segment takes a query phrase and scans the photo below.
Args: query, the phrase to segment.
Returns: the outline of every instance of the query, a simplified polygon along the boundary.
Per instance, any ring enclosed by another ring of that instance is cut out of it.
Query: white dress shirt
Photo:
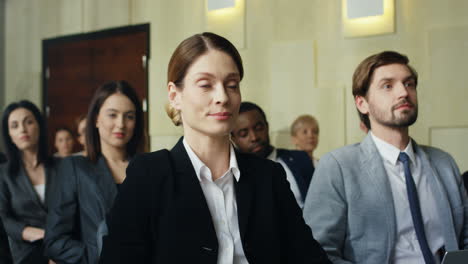
[[[298,186],[294,176],[292,172],[287,165],[282,159],[277,157],[277,151],[275,147],[273,150],[267,158],[268,159],[280,163],[283,167],[286,173],[287,181],[289,182],[291,191],[292,191],[295,197],[296,201],[301,209],[303,208],[304,204],[302,200],[301,194]]]
[[[34,188],[42,204],[43,203],[44,205],[45,201],[45,184],[37,184],[39,185],[34,185]]]
[[[398,264],[425,264],[424,260],[416,235],[411,214],[406,187],[404,169],[402,162],[398,161],[400,150],[396,147],[378,138],[370,132],[372,137],[383,160],[384,165],[390,184],[392,192],[395,210],[397,233],[393,256],[391,263]],[[428,181],[427,168],[422,168],[420,155],[415,154],[410,140],[404,151],[410,158],[410,169],[417,188],[426,237],[430,248],[434,255],[436,263],[441,263],[437,252],[444,244],[442,228],[436,208],[436,204],[431,187]]]
[[[213,181],[211,171],[198,157],[193,151],[184,138],[183,143],[193,166],[208,205],[216,233],[218,244],[218,253],[217,264],[248,264],[241,241],[239,229],[237,207],[236,197],[234,185],[234,179],[239,182],[240,176],[240,171],[237,162],[233,146],[230,146],[230,161],[229,168],[223,176]]]

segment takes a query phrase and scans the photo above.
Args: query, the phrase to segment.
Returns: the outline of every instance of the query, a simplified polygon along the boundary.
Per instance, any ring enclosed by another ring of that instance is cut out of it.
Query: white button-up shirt
[[[274,148],[273,150],[267,158],[268,159],[280,163],[284,169],[286,173],[287,181],[289,182],[291,191],[292,191],[295,197],[296,201],[301,209],[303,209],[304,203],[298,186],[294,176],[292,172],[287,165],[282,159],[277,157],[277,150]]]
[[[239,229],[237,207],[236,197],[234,185],[234,180],[239,181],[240,177],[240,171],[237,162],[233,146],[230,147],[230,161],[229,168],[223,176],[213,181],[212,174],[210,170],[198,157],[193,151],[184,138],[183,143],[194,168],[204,194],[213,222],[218,242],[218,255],[217,264],[248,264],[241,241]]]
[[[392,263],[397,264],[425,264],[424,259],[416,235],[412,219],[408,198],[403,163],[398,161],[398,157],[401,151],[396,147],[378,138],[370,132],[372,137],[382,158],[386,172],[388,176],[393,197],[395,211],[397,232]],[[426,237],[430,248],[434,255],[436,263],[441,263],[437,252],[444,244],[442,228],[435,205],[436,204],[427,175],[423,174],[423,169],[421,165],[421,157],[415,154],[410,140],[404,151],[410,158],[410,169],[417,188]]]

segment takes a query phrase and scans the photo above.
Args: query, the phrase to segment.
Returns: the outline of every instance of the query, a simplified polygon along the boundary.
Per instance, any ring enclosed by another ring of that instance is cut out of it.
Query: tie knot
[[[404,152],[400,152],[398,159],[400,161],[405,163],[409,161],[409,156]]]

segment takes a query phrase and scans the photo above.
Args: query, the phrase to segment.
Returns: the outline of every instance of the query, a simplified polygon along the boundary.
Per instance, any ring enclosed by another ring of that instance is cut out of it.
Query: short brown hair
[[[86,118],[86,149],[90,160],[96,162],[98,158],[102,153],[99,134],[96,125],[97,117],[102,106],[107,98],[114,94],[119,93],[125,95],[135,105],[135,114],[136,120],[132,138],[129,141],[126,145],[127,156],[131,157],[143,151],[145,142],[144,123],[143,110],[138,96],[135,91],[127,81],[112,81],[106,83],[97,89],[91,101]]]
[[[407,66],[414,78],[416,86],[418,79],[418,75],[416,71],[409,65],[409,61],[408,57],[404,55],[394,51],[385,51],[368,57],[360,63],[353,74],[353,78],[352,93],[354,97],[359,96],[366,97],[371,83],[374,71],[379,67],[391,64],[402,64]],[[369,118],[367,114],[362,114],[358,109],[358,113],[361,120],[369,130],[371,128]]]
[[[197,58],[203,55],[211,49],[220,51],[225,53],[231,57],[236,65],[240,75],[240,79],[242,80],[244,72],[241,56],[233,44],[225,38],[216,34],[208,32],[194,35],[186,39],[180,43],[173,53],[168,66],[168,74],[167,81],[172,82],[179,88],[183,88],[183,81],[190,66],[195,62]],[[166,112],[176,126],[182,124],[179,112],[168,104],[166,106]]]

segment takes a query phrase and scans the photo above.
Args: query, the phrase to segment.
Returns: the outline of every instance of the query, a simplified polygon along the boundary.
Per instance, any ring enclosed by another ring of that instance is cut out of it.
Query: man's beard
[[[389,117],[387,112],[381,110],[373,105],[370,105],[369,111],[372,116],[376,122],[384,126],[395,128],[401,128],[408,127],[415,123],[417,119],[418,115],[418,106],[405,100],[405,101],[396,105],[392,107]],[[395,116],[395,111],[402,103],[408,103],[414,108],[404,110],[400,112],[399,116]]]

